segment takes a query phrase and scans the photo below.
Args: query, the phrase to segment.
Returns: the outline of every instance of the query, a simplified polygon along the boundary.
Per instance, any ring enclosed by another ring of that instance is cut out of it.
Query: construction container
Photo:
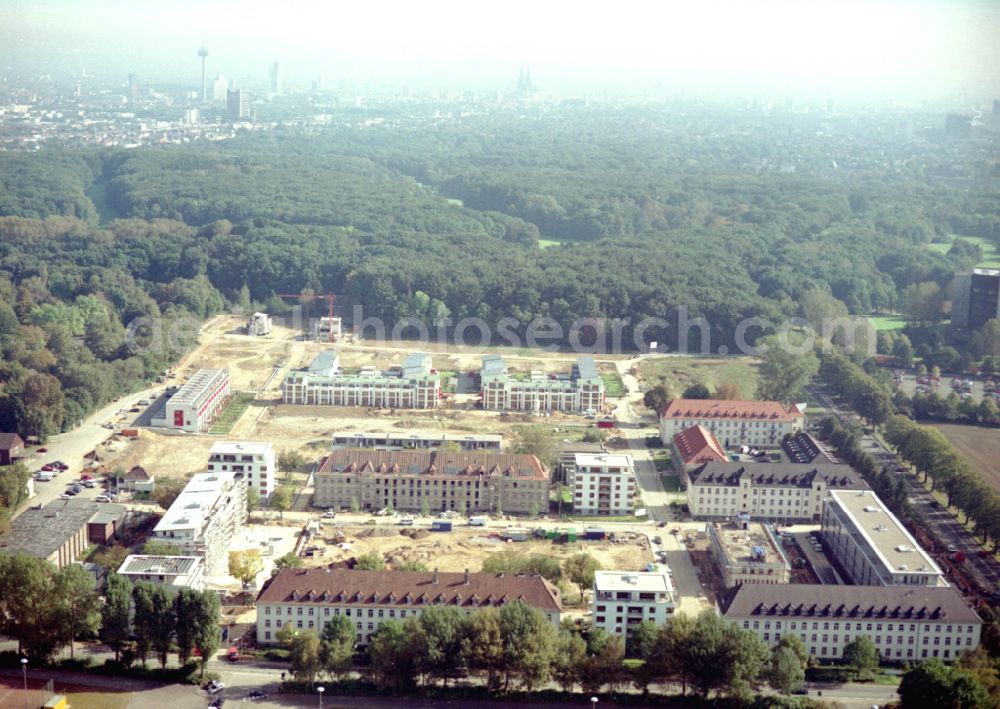
[[[600,528],[588,528],[584,530],[584,538],[588,540],[603,540],[607,538],[607,534],[606,531]]]
[[[503,535],[505,538],[515,542],[519,542],[528,541],[531,532],[525,528],[512,528],[507,529]]]
[[[432,531],[443,532],[452,532],[452,520],[433,520],[431,527]]]

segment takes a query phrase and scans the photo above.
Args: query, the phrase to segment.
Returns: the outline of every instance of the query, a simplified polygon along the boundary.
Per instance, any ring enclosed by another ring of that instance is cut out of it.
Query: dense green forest
[[[0,346],[3,352],[0,428],[30,433],[54,432],[156,373],[184,347],[138,357],[125,346],[125,327],[137,317],[203,317],[231,303],[248,308],[254,300],[277,309],[273,294],[303,291],[331,292],[390,323],[403,316],[481,317],[492,327],[501,317],[516,317],[522,329],[535,316],[555,317],[565,327],[580,317],[666,318],[673,327],[650,329],[644,337],[677,348],[676,308],[709,320],[712,346],[731,345],[737,323],[753,315],[777,324],[821,300],[814,312],[863,314],[899,309],[903,291],[931,284],[943,290],[955,271],[975,265],[980,247],[959,240],[944,254],[927,244],[949,242],[956,232],[1000,241],[1000,198],[987,188],[954,187],[932,177],[933,151],[917,160],[888,159],[878,144],[822,145],[811,136],[751,124],[718,137],[670,115],[635,110],[562,112],[532,116],[489,116],[409,128],[393,125],[339,127],[308,136],[281,130],[248,134],[230,141],[133,150],[0,154]],[[794,173],[771,168],[793,158],[803,167]],[[941,164],[955,158],[942,148]],[[857,166],[833,172],[833,163]],[[560,243],[541,249],[541,239]]]

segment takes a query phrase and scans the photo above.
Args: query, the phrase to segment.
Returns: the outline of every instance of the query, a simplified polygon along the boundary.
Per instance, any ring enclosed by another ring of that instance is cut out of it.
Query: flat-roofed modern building
[[[27,509],[12,521],[9,531],[0,537],[0,551],[10,555],[23,554],[50,561],[59,568],[81,561],[85,552],[94,544],[106,544],[115,536],[117,529],[128,513],[124,504],[101,504],[82,498],[54,500],[43,507]]]
[[[163,587],[172,592],[185,588],[204,590],[204,566],[202,557],[184,556],[128,555],[116,573],[129,579],[133,584],[142,581]]]
[[[710,547],[720,569],[726,587],[732,587],[742,583],[781,584],[789,583],[791,576],[791,566],[780,544],[766,525],[750,521],[749,516],[742,516],[735,522],[709,522],[706,529]]]
[[[953,326],[971,331],[977,330],[990,320],[1000,317],[1000,269],[986,268],[976,268],[968,273],[956,274],[951,286],[952,310],[951,322]]]
[[[203,432],[208,430],[215,419],[232,397],[228,369],[200,369],[179,389],[165,403],[165,419],[154,420],[152,424],[192,432]]]
[[[724,462],[729,460],[725,451],[712,432],[702,426],[698,425],[687,428],[680,432],[673,435],[671,442],[671,452],[674,465],[676,470],[685,470],[709,462]]]
[[[416,450],[390,451],[371,449],[340,449],[334,451],[322,462],[314,476],[315,488],[313,504],[318,507],[347,508],[356,505],[363,510],[377,511],[390,506],[397,510],[418,511],[425,505],[433,512],[492,513],[499,509],[506,513],[536,514],[548,510],[549,476],[543,465],[532,455],[464,451],[459,453],[439,450]]]
[[[890,585],[947,586],[943,571],[872,491],[832,491],[825,502],[821,522],[822,535],[827,546],[855,584],[865,586]]]
[[[419,618],[426,608],[436,605],[454,606],[467,614],[520,601],[540,611],[553,626],[558,628],[562,610],[561,596],[557,588],[538,574],[414,572],[394,571],[358,571],[346,569],[284,569],[268,581],[257,598],[257,641],[261,644],[274,644],[281,629],[289,625],[295,628],[320,633],[327,622],[336,617],[346,617],[355,628],[355,643],[365,646],[384,621]]]
[[[539,371],[516,375],[509,372],[505,361],[500,355],[484,355],[480,374],[483,408],[487,410],[511,410],[532,411],[537,413],[557,411],[573,413],[599,412],[603,409],[605,398],[605,387],[593,357],[579,357],[568,374],[546,374]]]
[[[401,365],[382,372],[368,366],[355,374],[343,374],[340,369],[338,356],[331,350],[317,356],[307,369],[289,372],[282,384],[283,402],[287,404],[306,405],[356,406],[371,407],[422,409],[438,407],[441,394],[440,377],[432,367],[430,355],[423,353],[410,354]]]
[[[460,434],[407,431],[391,431],[389,432],[346,432],[334,434],[332,444],[334,450],[342,448],[371,448],[383,450],[428,449],[438,448],[447,444],[456,444],[463,450],[480,450],[494,452],[501,452],[502,434]]]
[[[816,464],[709,462],[681,474],[688,490],[688,506],[693,517],[702,518],[734,517],[742,513],[749,514],[752,518],[785,522],[794,521],[818,521],[822,513],[822,504],[831,490],[849,490],[868,489],[867,485],[850,466],[841,464]]]
[[[610,634],[625,636],[638,624],[646,620],[662,626],[676,611],[676,596],[668,572],[597,571],[593,588],[592,611],[592,625]]]
[[[773,648],[785,635],[798,635],[811,655],[822,660],[842,658],[845,645],[860,635],[869,637],[884,660],[896,662],[919,661],[934,657],[949,661],[979,645],[983,622],[953,587],[817,585],[790,584],[775,586],[745,584],[731,591],[721,599],[720,606],[724,618],[754,632]]]
[[[178,546],[187,555],[204,557],[205,563],[205,573],[211,576],[228,574],[228,552],[231,541],[239,531],[247,517],[246,495],[249,487],[241,475],[233,471],[215,471],[208,473],[195,474],[181,492],[153,530],[153,536]]]
[[[273,325],[272,319],[268,314],[260,312],[256,312],[248,319],[247,328],[247,334],[250,336],[265,336],[271,333]]]
[[[275,489],[275,455],[272,444],[268,442],[244,442],[220,441],[212,445],[207,466],[208,472],[223,471],[231,471],[243,476],[249,487],[248,494],[255,494],[261,503],[266,503]]]
[[[694,426],[701,426],[711,432],[725,448],[730,449],[743,445],[758,447],[777,447],[784,436],[803,429],[805,424],[805,412],[797,405],[787,406],[777,401],[762,401],[674,399],[659,414],[659,423],[661,438],[664,446],[670,446],[674,435]]]
[[[577,453],[575,456],[573,482],[573,510],[575,514],[618,516],[631,515],[634,510],[634,501],[636,490],[636,484],[633,459],[629,455],[606,453]]]
[[[608,452],[606,445],[599,443],[571,442],[564,442],[559,445],[558,475],[568,486],[573,487],[576,468],[576,457],[577,453],[592,454],[600,454]]]

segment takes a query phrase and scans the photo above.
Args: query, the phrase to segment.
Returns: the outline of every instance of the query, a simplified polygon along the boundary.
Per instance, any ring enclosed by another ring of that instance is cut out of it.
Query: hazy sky
[[[506,88],[515,81],[520,67],[529,67],[536,84],[545,87],[605,88],[609,87],[713,88],[744,93],[774,89],[835,95],[876,93],[893,97],[956,98],[964,87],[969,96],[983,99],[1000,94],[1000,3],[986,0],[726,0],[660,1],[427,0],[423,2],[312,0],[0,0],[0,61],[20,74],[69,72],[83,62],[92,74],[140,72],[144,78],[199,83],[197,49],[203,41],[209,47],[208,74],[263,78],[270,61],[281,60],[286,81],[305,83],[321,75],[329,84],[345,78],[356,84],[384,81],[425,86]]]

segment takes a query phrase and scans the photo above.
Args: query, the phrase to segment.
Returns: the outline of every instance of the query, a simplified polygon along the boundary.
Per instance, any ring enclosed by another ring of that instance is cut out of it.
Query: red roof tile
[[[707,400],[695,399],[675,399],[670,401],[661,413],[661,417],[676,419],[726,419],[747,420],[790,421],[803,415],[795,405],[787,407],[780,402],[772,401]]]
[[[681,456],[684,465],[706,463],[712,461],[724,461],[728,460],[723,448],[713,433],[701,426],[697,425],[688,428],[674,435],[673,442]]]

